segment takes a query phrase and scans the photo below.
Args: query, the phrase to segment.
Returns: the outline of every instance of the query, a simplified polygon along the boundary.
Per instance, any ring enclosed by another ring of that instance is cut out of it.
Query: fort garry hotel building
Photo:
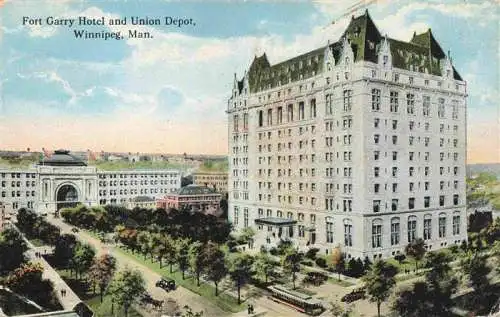
[[[409,42],[398,41],[381,34],[367,13],[353,18],[340,40],[275,65],[270,64],[265,54],[255,58],[241,81],[235,77],[232,95],[228,102],[229,138],[229,218],[236,228],[253,227],[256,232],[255,245],[275,246],[280,239],[292,239],[300,248],[315,247],[326,253],[339,246],[348,257],[385,258],[404,251],[404,247],[415,238],[424,238],[429,251],[459,243],[467,238],[466,199],[466,83],[453,66],[450,56],[443,51],[430,30],[413,36]]]

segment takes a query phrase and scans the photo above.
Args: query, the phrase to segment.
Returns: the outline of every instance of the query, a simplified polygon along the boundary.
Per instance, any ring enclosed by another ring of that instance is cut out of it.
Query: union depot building
[[[89,166],[83,161],[64,150],[58,150],[49,158],[39,162],[35,167],[22,170],[0,169],[0,202],[2,202],[6,212],[14,212],[23,207],[29,208],[41,213],[53,213],[64,207],[71,207],[81,203],[90,206],[113,204],[119,204],[126,205],[140,195],[156,199],[162,197],[179,189],[181,185],[181,172],[176,170],[138,170],[102,171],[93,166]]]
[[[455,68],[449,53],[445,53],[430,29],[405,41],[397,40],[380,33],[367,12],[353,19],[338,41],[327,43],[302,55],[272,65],[266,55],[256,56],[241,79],[235,76],[227,110],[229,133],[229,217],[235,228],[255,227],[256,231],[256,245],[273,246],[281,240],[292,240],[302,248],[315,247],[326,253],[339,246],[347,257],[384,258],[403,252],[408,243],[418,238],[424,239],[428,249],[432,250],[460,243],[467,238],[466,197],[466,124],[467,90],[466,83]]]

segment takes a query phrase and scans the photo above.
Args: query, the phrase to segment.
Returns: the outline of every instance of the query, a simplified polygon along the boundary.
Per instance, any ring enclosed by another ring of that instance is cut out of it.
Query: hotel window
[[[380,184],[376,184],[378,183],[374,184],[374,193],[379,193]]]
[[[458,194],[454,194],[453,197],[453,203],[454,205],[458,205],[459,203],[459,196]]]
[[[398,92],[395,91],[391,91],[390,94],[390,111],[394,113],[397,113],[398,111]]]
[[[458,167],[454,167],[454,176],[457,176],[458,174]]]
[[[326,97],[326,107],[325,111],[327,115],[329,115],[333,114],[333,101],[332,94],[327,94]]]
[[[334,231],[333,223],[331,219],[332,218],[327,218],[326,221],[326,242],[329,243],[333,243],[334,241],[334,235],[333,237]]]
[[[263,127],[263,112],[261,109],[258,113],[259,123],[259,127]],[[237,131],[237,127],[235,125],[235,130],[233,131]],[[235,119],[236,121],[236,118]]]
[[[277,108],[277,118],[278,124],[282,124],[283,118],[283,109],[281,106]]]
[[[444,195],[440,195],[439,198],[439,206],[441,206],[441,207],[445,205],[445,197]]]
[[[459,235],[460,233],[460,215],[453,215],[453,220],[452,218],[453,224],[453,235]]]
[[[413,176],[414,172],[414,167],[409,167],[409,175],[410,177]]]
[[[305,109],[304,102],[300,102],[299,105],[299,120],[304,120],[305,118]]]
[[[243,115],[243,126],[244,130],[247,130],[248,128],[248,115],[249,114],[245,113]]]
[[[375,177],[379,177],[379,172],[380,168],[378,167],[374,167],[374,175]]]
[[[398,136],[397,135],[393,135],[392,137],[392,141],[393,145],[396,145],[397,143]]]
[[[425,208],[429,208],[430,206],[430,196],[425,196],[424,199],[424,206]]]
[[[417,220],[415,216],[409,216],[408,219],[407,225],[408,229],[407,233],[408,235],[408,243],[409,243],[413,242],[416,238],[416,234]]]
[[[438,117],[440,118],[444,118],[445,116],[445,99],[443,98],[439,98],[438,101]]]
[[[374,121],[374,128],[378,128],[379,127],[380,119],[379,118],[375,118]]]
[[[413,161],[414,157],[414,152],[409,152],[409,161]]]
[[[238,225],[238,221],[239,211],[238,206],[237,208],[235,205],[234,210],[233,225],[236,226]]]
[[[413,136],[409,136],[409,145],[412,146],[414,142],[414,137]]]
[[[352,246],[352,224],[348,223],[347,223],[345,224],[344,225],[344,240],[345,246]]]
[[[247,228],[249,225],[248,212],[248,208],[244,208],[244,228]]]
[[[391,204],[391,210],[393,211],[397,211],[398,207],[398,199],[392,199]]]
[[[423,237],[424,240],[430,240],[432,235],[431,234],[432,230],[431,225],[431,219],[429,218],[425,219],[424,220]],[[425,217],[429,217],[431,216],[427,216]]]
[[[398,184],[397,183],[393,183],[392,186],[392,192],[394,193],[398,192],[397,191]]]
[[[310,104],[310,117],[312,118],[316,118],[316,99],[311,99]]]
[[[397,129],[397,125],[398,121],[396,120],[392,120],[392,129],[395,130]]]
[[[409,121],[409,130],[413,130],[415,125],[415,122],[413,121]]]
[[[412,197],[408,199],[408,209],[410,209],[411,210],[415,208],[415,198]]]
[[[400,222],[399,218],[392,218],[391,221],[391,245],[398,245],[400,242]]]
[[[372,110],[375,111],[380,111],[380,89],[372,89]]]
[[[379,160],[380,151],[374,151],[374,160]]]
[[[446,236],[446,218],[444,214],[441,214],[439,218],[439,238],[445,238]]]
[[[414,94],[408,93],[407,96],[407,113],[410,114],[414,114],[414,106],[415,98]]]
[[[377,248],[382,247],[382,226],[380,218],[372,221],[372,246],[373,248]]]
[[[458,139],[453,139],[453,144],[456,149],[458,143]]]
[[[378,213],[380,210],[380,200],[373,200],[373,212]]]
[[[423,116],[429,116],[430,114],[430,96],[423,96]]]
[[[458,189],[458,181],[455,180],[454,183],[454,189]]]
[[[343,101],[344,111],[351,111],[352,105],[352,90],[344,90],[343,93]]]
[[[380,143],[379,142],[380,137],[379,134],[375,134],[374,137],[374,143],[376,144]]]
[[[456,100],[454,100],[451,102],[452,106],[452,111],[451,115],[453,119],[458,119],[458,101]]]
[[[287,122],[292,122],[293,120],[293,104],[289,104],[287,107]]]
[[[397,173],[398,169],[397,167],[392,167],[392,175],[393,177],[397,177]]]
[[[270,126],[272,125],[272,109],[268,109],[267,112],[267,125]]]

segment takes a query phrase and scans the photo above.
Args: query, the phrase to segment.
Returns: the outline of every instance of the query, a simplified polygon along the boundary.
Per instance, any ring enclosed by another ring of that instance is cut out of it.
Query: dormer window
[[[389,56],[385,55],[383,57],[383,65],[387,65],[388,61],[388,57]]]
[[[331,71],[331,63],[327,63],[327,70],[330,71]]]
[[[345,57],[345,64],[348,64],[349,62],[349,57]]]
[[[449,79],[450,75],[450,71],[448,68],[447,72],[447,76]]]

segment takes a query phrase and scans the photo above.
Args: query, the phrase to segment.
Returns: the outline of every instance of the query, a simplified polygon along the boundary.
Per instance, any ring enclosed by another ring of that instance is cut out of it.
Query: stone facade
[[[216,191],[220,193],[227,193],[228,172],[205,172],[199,171],[194,173],[193,174],[193,184],[196,185],[212,188]]]
[[[24,170],[0,169],[0,203],[4,203],[6,212],[14,212],[23,207],[35,210],[41,213],[55,212],[61,207],[77,203],[82,203],[88,206],[93,206],[111,204],[120,204],[125,206],[138,196],[148,196],[154,199],[175,191],[180,188],[181,172],[174,170],[138,170],[116,171],[99,171],[93,166],[89,166],[71,155],[66,151],[56,151],[55,159],[42,161],[34,167]]]
[[[229,150],[229,218],[236,230],[249,226],[257,228],[256,245],[274,246],[281,239],[291,239],[302,248],[316,247],[326,254],[339,245],[347,257],[386,258],[404,251],[404,247],[414,238],[423,238],[432,250],[458,243],[467,238],[466,195],[466,117],[467,95],[466,84],[452,65],[451,58],[443,52],[430,30],[422,34],[415,34],[410,42],[402,42],[380,35],[369,14],[353,18],[339,41],[275,65],[270,65],[265,54],[255,58],[241,81],[235,77],[232,95],[228,102]],[[274,217],[293,220],[285,231]]]

